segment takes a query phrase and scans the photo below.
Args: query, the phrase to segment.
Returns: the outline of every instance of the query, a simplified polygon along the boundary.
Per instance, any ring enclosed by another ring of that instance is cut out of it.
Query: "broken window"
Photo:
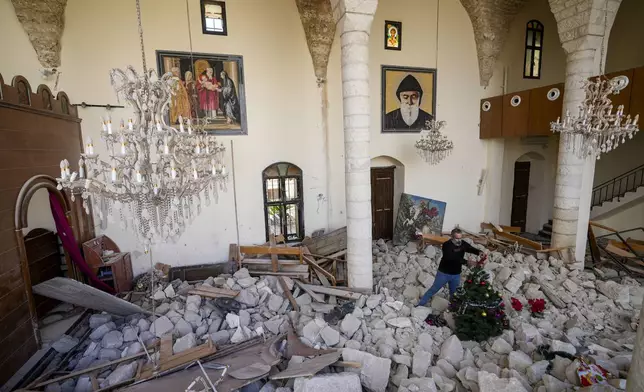
[[[262,173],[264,194],[266,237],[268,241],[271,234],[277,236],[282,234],[287,242],[298,241],[302,240],[304,236],[302,182],[302,172],[300,168],[290,163],[280,162],[267,167]]]
[[[544,29],[543,24],[536,20],[532,20],[528,22],[526,30],[526,40],[524,62],[524,78],[539,79],[541,75],[540,73],[542,61],[543,39]]]

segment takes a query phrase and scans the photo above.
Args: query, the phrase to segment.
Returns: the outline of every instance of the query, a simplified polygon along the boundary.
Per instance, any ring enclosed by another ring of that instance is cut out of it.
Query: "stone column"
[[[369,79],[369,39],[373,18],[378,4],[378,0],[332,0],[333,14],[341,35],[341,55],[345,152],[345,186],[347,233],[347,250],[348,282],[350,287],[373,289],[372,266],[372,235],[370,167],[370,124],[371,110]]]
[[[608,36],[621,0],[549,0],[551,10],[556,18],[560,40],[567,56],[563,112],[570,111],[571,115],[576,115],[585,95],[583,84],[586,78],[600,74],[600,65],[605,61],[600,50],[604,44],[604,57],[608,41]],[[555,186],[552,247],[573,246],[575,257],[571,262],[584,260],[595,164],[594,158],[580,159],[567,147],[563,136],[560,141]]]

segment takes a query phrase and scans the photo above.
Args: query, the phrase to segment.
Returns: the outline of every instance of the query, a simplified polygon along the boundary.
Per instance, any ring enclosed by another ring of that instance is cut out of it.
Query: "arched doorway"
[[[545,183],[546,163],[544,155],[534,152],[529,152],[516,159],[514,167],[514,182],[512,196],[511,225],[513,226],[520,227],[522,232],[526,232],[537,233],[544,222],[544,212],[547,216],[545,201],[546,199],[546,188]]]
[[[379,156],[371,159],[371,192],[372,214],[372,239],[392,239],[396,216],[401,195],[404,191],[404,164],[395,158],[388,156]]]

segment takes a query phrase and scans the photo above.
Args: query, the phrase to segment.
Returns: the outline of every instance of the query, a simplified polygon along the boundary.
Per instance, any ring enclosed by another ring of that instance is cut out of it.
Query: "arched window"
[[[543,41],[544,29],[543,24],[536,20],[532,20],[527,23],[526,34],[525,56],[524,59],[524,78],[539,79],[540,75],[542,60]]]
[[[262,172],[264,195],[266,234],[267,242],[271,234],[276,235],[283,235],[287,242],[303,240],[304,235],[302,181],[302,172],[300,168],[290,163],[280,162],[271,165]]]

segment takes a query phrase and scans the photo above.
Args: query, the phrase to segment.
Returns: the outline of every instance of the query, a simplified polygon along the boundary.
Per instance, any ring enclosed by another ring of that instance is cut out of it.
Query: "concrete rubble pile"
[[[498,337],[482,343],[460,341],[449,327],[428,326],[424,321],[430,313],[439,314],[447,309],[448,301],[437,295],[429,307],[414,307],[418,299],[433,282],[441,249],[430,246],[420,253],[414,243],[396,247],[381,240],[373,245],[375,294],[360,296],[351,312],[333,320],[327,316],[338,308],[333,299],[325,303],[317,302],[290,279],[284,278],[299,307],[299,312],[294,311],[275,276],[252,277],[244,267],[232,275],[221,275],[193,285],[179,280],[168,283],[157,282],[153,295],[138,302],[144,309],[155,309],[152,316],[134,315],[122,319],[104,313],[92,315],[90,321],[91,332],[81,351],[72,358],[69,370],[80,370],[141,352],[144,344],[149,345],[165,334],[172,333],[176,340],[173,347],[175,353],[194,347],[210,339],[217,345],[240,343],[259,335],[285,333],[292,327],[302,342],[313,348],[342,348],[342,361],[361,364],[359,368],[326,367],[311,378],[291,378],[287,383],[271,381],[261,390],[298,391],[401,391],[523,391],[560,392],[579,385],[576,370],[578,363],[559,356],[549,362],[540,347],[546,345],[553,351],[587,355],[617,377],[630,366],[639,310],[644,290],[634,279],[601,280],[594,274],[552,258],[547,260],[521,254],[505,255],[492,251],[486,266],[495,288],[502,292],[511,328]],[[242,310],[226,312],[214,304],[213,299],[187,293],[202,285],[240,291],[235,300],[242,304]],[[102,388],[133,377],[137,366],[121,364],[96,376]],[[511,296],[519,299],[546,298],[544,318],[533,318],[527,310],[516,312],[509,306]],[[48,391],[84,392],[92,390],[89,375],[46,387]],[[63,338],[53,346],[62,353],[80,342]],[[566,305],[560,310],[543,294],[544,285]],[[295,356],[290,359],[289,366],[311,360]],[[616,277],[614,270],[597,271],[605,278]],[[448,325],[454,325],[450,313],[443,313]],[[346,301],[338,298],[339,305]]]

